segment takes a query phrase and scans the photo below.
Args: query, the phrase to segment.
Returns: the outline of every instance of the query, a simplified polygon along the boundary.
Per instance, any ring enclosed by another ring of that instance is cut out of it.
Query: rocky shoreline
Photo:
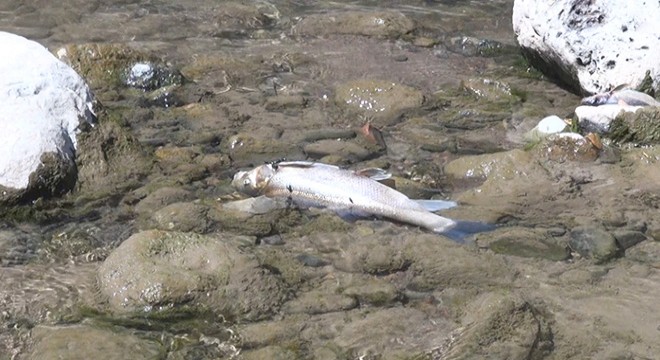
[[[440,24],[428,4],[390,9],[345,6],[299,13],[283,4],[227,4],[195,13],[204,22],[186,22],[164,8],[160,14],[134,9],[147,22],[158,14],[178,23],[190,40],[164,56],[163,40],[177,42],[174,32],[144,47],[127,41],[82,41],[65,41],[46,54],[67,64],[86,82],[69,122],[88,118],[89,126],[65,126],[76,150],[64,157],[75,164],[28,176],[25,188],[4,182],[0,208],[0,359],[139,359],[460,359],[475,358],[514,359],[653,358],[659,351],[660,241],[657,107],[610,115],[607,131],[589,135],[583,120],[573,114],[581,99],[549,81],[522,59],[509,21],[525,2],[502,1],[499,12],[482,4],[464,18],[467,4],[436,5],[447,14]],[[246,201],[229,186],[234,172],[280,158],[315,160],[352,168],[381,167],[392,173],[396,189],[413,198],[440,198],[458,201],[459,206],[441,213],[451,218],[496,223],[496,231],[478,234],[465,246],[417,228],[378,220],[344,221],[329,212],[270,206]],[[209,39],[222,43],[220,47],[186,55],[191,43],[200,48]],[[67,37],[61,27],[54,25],[48,43]],[[24,119],[1,114],[0,124],[18,124]],[[553,115],[554,126],[537,126],[546,116]],[[492,24],[506,15],[506,30]],[[46,148],[42,157],[67,152]],[[147,24],[130,22],[125,29],[134,30]],[[89,36],[101,37],[103,22]]]

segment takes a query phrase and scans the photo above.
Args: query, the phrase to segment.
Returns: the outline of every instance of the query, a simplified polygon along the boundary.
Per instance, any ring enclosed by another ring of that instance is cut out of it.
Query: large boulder
[[[27,197],[57,194],[70,190],[75,183],[77,173],[75,162],[77,143],[76,134],[80,128],[95,121],[92,96],[86,83],[72,68],[57,59],[43,46],[20,36],[0,31],[0,42],[3,47],[3,54],[0,58],[0,129],[0,195],[0,204],[14,201]]]
[[[585,93],[594,93],[603,92],[622,84],[628,84],[633,87],[640,87],[648,72],[656,91],[660,90],[660,28],[657,23],[660,16],[660,5],[657,1],[629,2],[614,0],[585,1],[581,0],[560,0],[556,1],[534,0],[515,0],[513,8],[513,27],[522,50],[533,65],[539,68],[552,77],[557,77],[575,90]]]

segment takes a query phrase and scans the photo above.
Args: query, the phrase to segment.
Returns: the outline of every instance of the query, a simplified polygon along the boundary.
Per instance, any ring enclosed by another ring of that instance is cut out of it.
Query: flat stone
[[[570,234],[569,246],[583,257],[593,259],[598,263],[602,263],[612,259],[620,254],[620,249],[614,236],[603,229],[592,227],[580,227],[572,230]]]

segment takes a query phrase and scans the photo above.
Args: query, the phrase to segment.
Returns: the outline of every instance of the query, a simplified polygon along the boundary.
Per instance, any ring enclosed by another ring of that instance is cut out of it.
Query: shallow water
[[[179,201],[201,199],[202,205],[233,195],[228,181],[236,170],[279,157],[302,157],[312,152],[307,143],[321,130],[327,139],[372,120],[384,132],[388,150],[336,161],[347,166],[389,166],[410,196],[457,198],[477,206],[453,214],[473,220],[479,216],[527,228],[564,229],[592,218],[615,224],[631,217],[655,226],[644,213],[658,209],[655,178],[651,170],[631,180],[625,168],[613,170],[572,163],[561,169],[547,167],[556,182],[519,190],[502,188],[501,206],[481,203],[470,191],[485,179],[452,180],[443,174],[442,166],[457,158],[525,147],[522,134],[547,114],[569,115],[580,100],[525,65],[517,51],[511,25],[512,1],[296,1],[250,2],[259,13],[237,11],[225,14],[226,1],[48,1],[0,2],[0,28],[35,40],[53,50],[65,45],[90,43],[125,43],[163,58],[183,71],[195,88],[188,89],[185,98],[200,98],[177,109],[139,106],[138,95],[98,91],[108,110],[134,108],[128,121],[135,136],[152,153],[160,146],[189,147],[218,157],[211,173],[169,165],[163,160],[183,155],[176,153],[159,154],[160,168],[108,196],[93,200],[70,196],[59,202],[36,202],[36,211],[0,224],[0,250],[6,245],[17,255],[0,257],[2,324],[7,326],[0,333],[0,359],[25,358],[45,350],[30,342],[30,333],[37,325],[73,324],[117,330],[147,341],[141,351],[157,343],[173,358],[231,358],[242,349],[245,356],[268,358],[281,335],[287,345],[276,354],[314,358],[332,351],[336,358],[357,358],[362,356],[426,354],[440,359],[486,355],[460,339],[476,339],[497,358],[516,358],[516,347],[492,350],[493,333],[515,333],[485,308],[511,315],[510,320],[537,337],[512,342],[531,343],[533,358],[576,358],[623,355],[643,358],[656,350],[660,309],[654,304],[659,288],[656,243],[649,239],[616,264],[596,265],[573,258],[559,261],[490,254],[482,244],[469,250],[442,247],[415,229],[406,229],[385,223],[349,225],[323,215],[307,225],[294,215],[278,240],[262,234],[255,251],[271,266],[270,242],[284,242],[284,257],[296,258],[305,264],[304,271],[282,274],[297,279],[288,283],[299,296],[268,321],[240,326],[220,319],[178,318],[160,322],[147,318],[115,318],[98,310],[104,303],[93,277],[100,261],[130,235],[153,226],[151,215],[163,206],[134,210],[155,184],[183,188],[189,193]],[[338,87],[359,79],[374,79],[407,85],[423,94],[423,104],[401,116],[345,110],[332,102]],[[304,19],[312,15],[337,16],[347,11],[371,12],[396,10],[416,22],[413,31],[403,36],[356,36],[305,29]],[[341,294],[338,303],[306,314],[304,300],[320,294],[339,294],[359,282],[357,299],[373,288],[392,297],[358,306]],[[497,53],[482,53],[469,38],[496,41]],[[224,230],[222,226],[192,223],[188,231],[210,232]],[[657,166],[658,155],[643,153],[630,155]],[[261,142],[269,144],[263,154],[245,149]],[[639,305],[652,317],[637,325],[644,317],[632,310]],[[613,188],[611,182],[627,180],[624,193]],[[448,259],[432,257],[441,252],[456,254]],[[300,326],[300,336],[284,331]],[[326,337],[334,341],[332,346],[318,342]],[[594,340],[580,332],[595,331]],[[485,96],[472,88],[495,92]],[[580,178],[582,166],[592,172]],[[293,106],[279,98],[290,95]],[[479,87],[485,78],[494,86]],[[304,105],[296,104],[297,95],[305,99]]]

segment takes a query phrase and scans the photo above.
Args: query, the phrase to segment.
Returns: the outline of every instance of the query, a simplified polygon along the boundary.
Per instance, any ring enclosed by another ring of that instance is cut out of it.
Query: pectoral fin
[[[362,169],[355,172],[358,175],[368,177],[372,179],[372,180],[379,181],[385,180],[391,178],[392,174],[383,169],[379,168],[364,168],[366,169]]]

